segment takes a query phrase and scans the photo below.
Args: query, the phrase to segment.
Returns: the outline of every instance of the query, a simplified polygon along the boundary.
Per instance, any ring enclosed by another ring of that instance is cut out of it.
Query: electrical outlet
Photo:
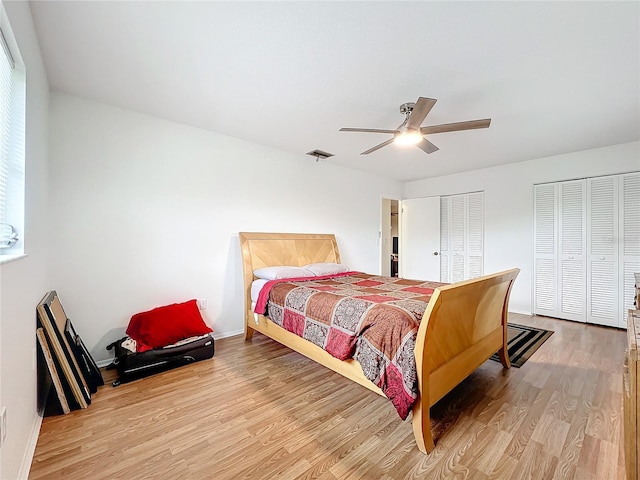
[[[207,299],[203,298],[197,300],[197,303],[199,310],[203,310],[207,309]]]
[[[6,407],[2,407],[2,409],[0,412],[0,446],[3,445],[6,439],[7,432],[6,411]]]

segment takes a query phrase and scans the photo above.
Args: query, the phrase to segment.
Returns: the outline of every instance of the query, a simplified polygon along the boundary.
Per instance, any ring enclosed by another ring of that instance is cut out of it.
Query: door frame
[[[397,201],[400,209],[402,200],[401,196],[386,194],[382,194],[380,202],[380,222],[378,235],[378,239],[380,266],[380,274],[385,276],[385,268],[388,268],[390,273],[390,262],[392,250],[392,243],[390,229],[387,235],[385,235],[384,226],[391,224],[391,216],[390,201]],[[400,223],[398,225],[398,236],[400,236]],[[400,214],[398,215],[398,222],[400,222]],[[388,223],[384,223],[386,219]]]

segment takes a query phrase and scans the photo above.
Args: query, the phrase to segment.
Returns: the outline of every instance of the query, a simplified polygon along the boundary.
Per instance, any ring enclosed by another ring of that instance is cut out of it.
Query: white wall
[[[202,312],[218,337],[238,333],[243,329],[242,269],[238,231],[309,232],[336,233],[343,262],[356,269],[379,272],[380,264],[378,240],[381,194],[401,195],[402,184],[323,162],[303,154],[296,155],[252,144],[241,140],[58,93],[52,93],[50,142],[52,219],[52,281],[74,326],[97,361],[113,357],[104,347],[122,336],[132,314],[164,304],[196,298],[207,298],[209,308]]]
[[[512,291],[510,310],[522,313],[532,313],[532,281],[533,197],[533,185],[538,183],[636,171],[640,170],[640,142],[633,142],[625,144],[562,155],[407,183],[405,187],[405,197],[410,198],[481,191],[485,191],[485,274],[519,266],[521,271]]]
[[[40,423],[36,410],[36,373],[32,363],[35,349],[36,306],[49,287],[46,271],[48,247],[47,223],[48,219],[47,196],[48,186],[47,149],[49,89],[41,56],[27,2],[3,2],[27,69],[26,151],[25,246],[27,257],[0,266],[1,282],[0,331],[0,405],[7,407],[7,439],[0,451],[1,479],[26,478]]]

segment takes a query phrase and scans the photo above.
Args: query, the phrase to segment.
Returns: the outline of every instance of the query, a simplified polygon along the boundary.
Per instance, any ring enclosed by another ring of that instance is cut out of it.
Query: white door
[[[440,260],[439,256],[440,244],[440,197],[428,197],[404,200],[400,204],[400,243],[399,256],[400,262],[399,277],[435,281],[440,281]]]
[[[458,282],[465,279],[465,261],[466,243],[465,220],[466,216],[465,209],[465,195],[455,195],[450,198],[450,216],[449,259],[450,271],[448,277],[448,281],[452,283]]]
[[[465,279],[471,279],[479,277],[484,274],[484,192],[466,194],[466,216],[465,220],[466,226],[465,270]]]
[[[440,250],[441,281],[453,283],[468,279],[476,278],[483,275],[484,227],[484,193],[480,192],[470,193],[441,197],[440,232],[441,237]]]
[[[557,217],[556,213],[557,205],[557,184],[543,184],[534,186],[534,303],[533,313],[543,315],[556,316],[558,307],[557,298]]]
[[[626,310],[632,306],[633,296],[634,273],[640,270],[640,173],[606,176],[534,186],[534,261],[534,313],[566,319],[624,328],[626,324]]]
[[[586,298],[586,184],[584,180],[577,180],[534,186],[534,254],[535,258],[534,291],[534,313],[581,322],[585,322]]]
[[[623,175],[620,187],[622,191],[619,207],[621,211],[620,220],[620,238],[623,242],[620,247],[621,277],[621,287],[620,292],[622,296],[617,303],[622,306],[622,310],[619,314],[619,326],[626,328],[629,309],[640,309],[640,305],[634,307],[635,289],[635,280],[634,273],[640,273],[640,173]]]
[[[587,322],[613,326],[617,326],[618,320],[618,294],[619,290],[618,273],[619,262],[618,257],[618,178],[614,176],[591,178],[587,180],[587,230],[589,234],[587,238],[588,261],[587,266]]]
[[[581,180],[562,182],[558,187],[558,210],[559,214],[558,225],[558,259],[559,269],[557,273],[558,285],[558,317],[566,319],[585,322],[586,295],[585,285],[586,279],[586,247],[585,243],[586,219],[585,207],[586,195],[585,181]]]

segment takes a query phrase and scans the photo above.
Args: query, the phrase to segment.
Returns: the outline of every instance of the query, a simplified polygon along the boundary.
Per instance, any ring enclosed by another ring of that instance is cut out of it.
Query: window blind
[[[12,248],[19,241],[18,232],[22,229],[24,221],[24,162],[25,92],[25,82],[24,69],[18,65],[7,40],[7,33],[12,33],[4,29],[5,25],[0,28],[0,182],[0,249],[4,249],[1,253],[18,253]],[[22,248],[20,244],[15,248]]]
[[[4,35],[0,29],[0,42],[3,46],[0,50],[0,227],[4,227],[0,231],[0,243],[5,243],[5,238],[6,234],[5,229],[7,224],[6,213],[6,189],[8,177],[8,160],[10,129],[11,108],[12,74],[14,66]]]

